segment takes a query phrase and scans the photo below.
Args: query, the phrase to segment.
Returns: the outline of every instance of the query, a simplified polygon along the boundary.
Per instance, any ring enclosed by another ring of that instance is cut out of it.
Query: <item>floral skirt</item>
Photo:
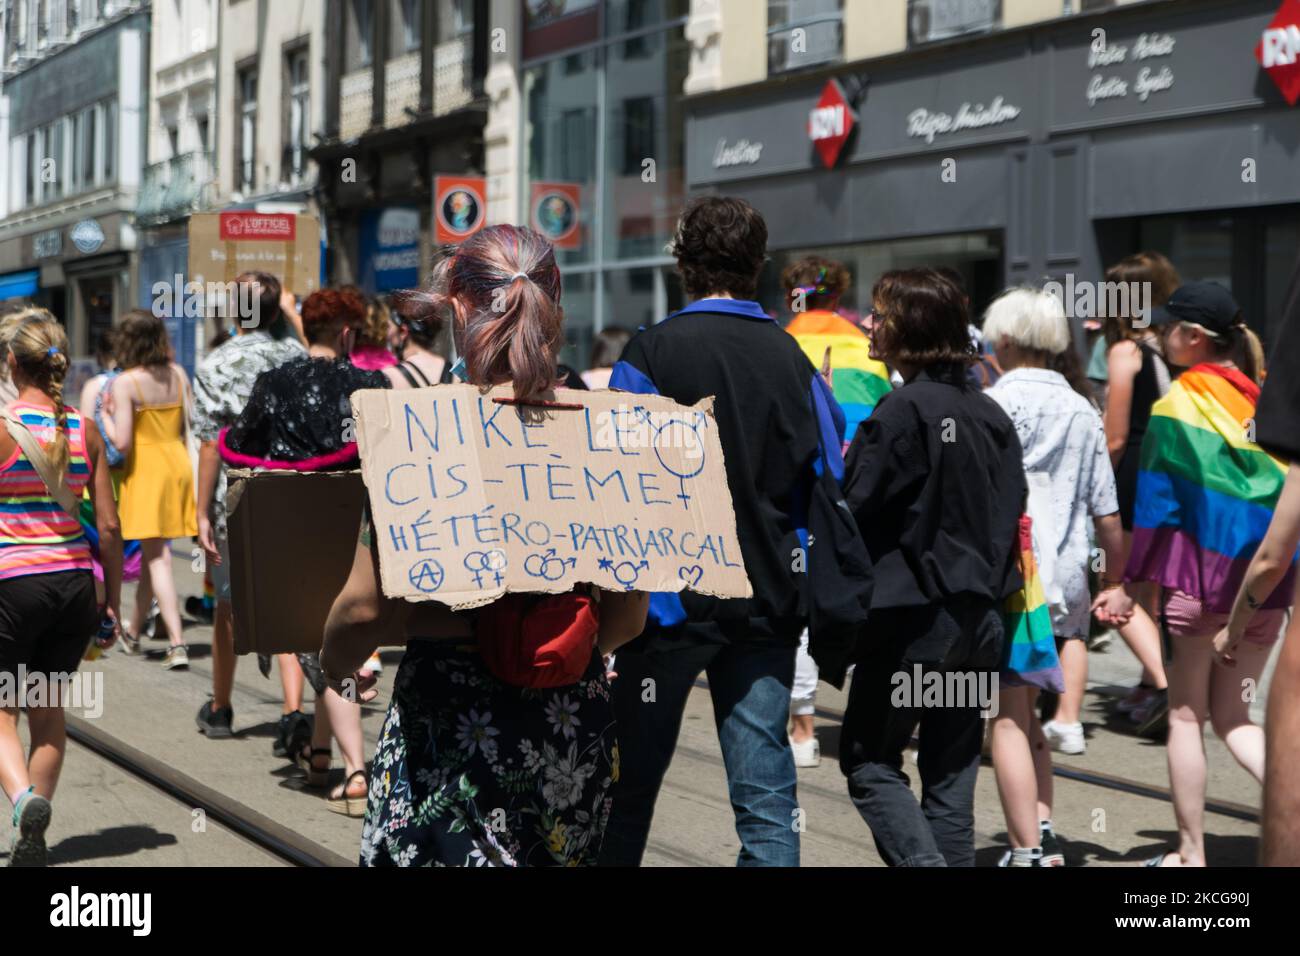
[[[596,653],[581,682],[561,688],[525,689],[504,685],[489,673],[477,652],[431,641],[411,641],[400,667],[373,766],[361,847],[362,866],[595,866],[611,806],[609,792],[618,775],[618,755],[609,687],[602,660]]]

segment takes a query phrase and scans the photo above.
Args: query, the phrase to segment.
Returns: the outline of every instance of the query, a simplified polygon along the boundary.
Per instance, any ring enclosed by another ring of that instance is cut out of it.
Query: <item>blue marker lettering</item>
[[[556,489],[570,489],[574,487],[573,483],[557,482],[554,475],[554,470],[572,470],[570,466],[562,465],[546,464],[548,490],[551,501],[573,500],[577,500],[575,496],[557,496]]]
[[[592,488],[593,481],[602,488],[613,479],[617,478],[618,482],[626,503],[631,503],[625,480],[620,470],[613,470],[603,481],[591,473],[589,469],[584,467],[583,471],[590,500],[594,503],[597,499]]]
[[[661,490],[655,485],[649,485],[646,479],[653,479],[657,477],[654,473],[637,473],[638,481],[643,500],[647,506],[657,504],[671,504],[670,500],[656,499],[650,498],[650,493]]]
[[[488,432],[489,427],[496,432],[507,447],[513,447],[513,445],[505,434],[495,423],[495,419],[506,406],[496,405],[490,417],[486,416],[484,410],[485,398],[479,397],[478,406],[485,447],[491,448]]]
[[[534,467],[540,467],[541,464],[535,463],[524,463],[509,465],[505,467],[509,468],[515,468],[519,469],[521,490],[525,501],[530,499],[527,477],[527,468]]]
[[[404,404],[404,409],[406,433],[409,453],[414,451],[413,443],[412,422],[417,426],[427,443],[434,452],[438,451],[436,407],[435,411],[435,435],[431,438],[423,423],[413,409],[410,404]]]
[[[413,464],[409,463],[402,463],[390,469],[385,478],[385,496],[390,503],[399,507],[408,505],[414,503],[418,498],[418,496],[402,501],[398,501],[393,497],[392,486],[393,477],[398,470],[408,467],[417,467]]]
[[[595,446],[591,420],[591,408],[588,407],[584,410],[586,431],[589,451],[596,453],[612,453],[614,449],[604,448],[600,448]]]

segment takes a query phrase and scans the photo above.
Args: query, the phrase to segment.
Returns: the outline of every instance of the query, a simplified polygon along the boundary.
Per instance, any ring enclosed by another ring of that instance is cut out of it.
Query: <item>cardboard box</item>
[[[348,578],[353,561],[366,491],[359,471],[311,473],[233,469],[228,472],[227,504],[235,648],[237,653],[319,652],[328,611]]]
[[[282,213],[262,214],[248,209],[218,213],[194,214],[189,221],[189,281],[228,283],[244,271],[263,271],[277,276],[284,287],[303,299],[321,286],[320,224],[313,216]]]
[[[384,593],[391,598],[440,602],[456,610],[481,606],[508,592],[560,593],[585,582],[610,590],[676,592],[687,589],[721,598],[747,598],[753,594],[743,564],[721,446],[710,398],[689,409],[663,397],[604,391],[555,390],[555,403],[532,422],[513,404],[510,386],[483,392],[471,385],[444,385],[413,390],[361,390],[351,395],[362,469],[370,501]]]

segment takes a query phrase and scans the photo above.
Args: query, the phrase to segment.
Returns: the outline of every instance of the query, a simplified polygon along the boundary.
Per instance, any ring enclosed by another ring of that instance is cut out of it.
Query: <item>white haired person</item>
[[[1090,519],[1106,556],[1105,611],[1115,623],[1125,621],[1133,609],[1118,580],[1123,564],[1123,535],[1115,482],[1101,417],[1089,397],[1061,302],[1049,293],[1025,288],[1007,291],[988,308],[983,332],[1005,374],[986,392],[1010,415],[1022,444],[1039,569],[1048,595],[1065,684],[1056,719],[1039,727],[1033,703],[1040,689],[1019,675],[1002,672],[998,714],[993,724],[992,747],[995,771],[1012,847],[1002,866],[1060,866],[1065,862],[1051,825],[1052,771],[1048,742],[1065,753],[1080,754],[1086,749],[1080,711],[1087,678],[1087,645],[1092,601],[1089,588]]]

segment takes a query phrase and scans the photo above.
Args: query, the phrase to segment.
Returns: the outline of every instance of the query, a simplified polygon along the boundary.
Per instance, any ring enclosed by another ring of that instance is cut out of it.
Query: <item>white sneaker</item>
[[[1042,725],[1043,732],[1053,749],[1065,754],[1076,755],[1086,753],[1086,744],[1082,723],[1064,724],[1053,720],[1047,722]]]
[[[799,743],[790,738],[790,743],[793,753],[796,767],[807,768],[819,767],[821,761],[819,744],[815,736],[805,741]]]
[[[185,645],[174,645],[169,648],[164,658],[162,667],[166,670],[187,669],[189,665],[188,653]]]

